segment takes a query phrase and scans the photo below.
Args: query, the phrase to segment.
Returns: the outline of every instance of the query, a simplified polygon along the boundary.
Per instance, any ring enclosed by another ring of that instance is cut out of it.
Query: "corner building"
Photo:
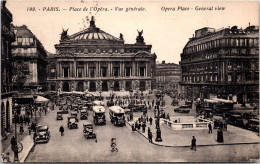
[[[95,24],[94,17],[92,17],[89,28],[72,35],[67,35],[67,31],[62,31],[60,44],[55,45],[56,50],[56,54],[49,55],[48,59],[47,78],[48,89],[51,91],[56,91],[60,89],[65,92],[76,91],[83,91],[87,90],[92,92],[99,91],[122,91],[139,90],[143,91],[153,89],[155,85],[155,66],[156,55],[151,53],[152,45],[146,45],[142,35],[143,31],[139,32],[135,44],[125,44],[122,33],[119,38],[113,36],[97,28]]]
[[[191,99],[202,98],[210,98],[217,97],[232,100],[235,102],[244,103],[258,103],[259,91],[259,28],[256,26],[249,26],[244,29],[238,29],[236,25],[231,28],[226,28],[217,30],[213,28],[203,28],[195,31],[195,36],[189,40],[185,46],[181,55],[181,61],[180,63],[182,71],[182,75],[181,84],[184,90],[186,97]]]
[[[5,133],[7,133],[11,132],[12,128],[12,113],[13,101],[12,97],[15,92],[13,91],[12,80],[12,66],[11,43],[15,41],[15,37],[14,33],[11,28],[11,24],[13,20],[12,14],[6,7],[6,1],[1,1],[1,135],[2,137]]]

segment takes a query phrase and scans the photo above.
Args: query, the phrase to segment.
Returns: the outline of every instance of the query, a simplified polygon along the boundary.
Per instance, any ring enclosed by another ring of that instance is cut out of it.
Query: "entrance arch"
[[[9,132],[10,130],[10,106],[9,101],[7,101],[6,106],[6,131]]]
[[[140,81],[140,91],[145,91],[145,81]]]
[[[63,91],[68,92],[70,91],[70,88],[68,87],[70,87],[68,82],[64,82],[63,85]]]
[[[108,86],[107,81],[103,81],[102,84],[102,91],[108,91]]]
[[[90,82],[89,87],[89,91],[91,92],[95,92],[96,90],[96,83],[94,82]]]
[[[130,81],[126,81],[126,88],[125,86],[126,90],[126,91],[130,91],[132,88],[132,82]]]
[[[77,83],[77,91],[82,91],[83,92],[84,91],[83,82],[82,83],[81,81]]]
[[[114,83],[114,91],[120,91],[119,84],[118,80],[117,82],[116,80]]]

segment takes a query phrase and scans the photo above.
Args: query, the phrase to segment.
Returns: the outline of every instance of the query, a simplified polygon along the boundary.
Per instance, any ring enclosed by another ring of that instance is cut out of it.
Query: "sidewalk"
[[[33,141],[33,135],[27,135],[24,139],[19,142],[21,142],[23,146],[23,151],[22,149],[21,153],[18,154],[19,158],[19,162],[24,162],[32,148],[34,147],[35,143]],[[10,153],[9,158],[10,156],[10,162],[14,162],[14,154],[12,150],[11,149],[11,145],[8,146],[10,147],[6,148],[8,149],[4,151],[4,155],[5,154],[8,152]]]
[[[213,129],[213,133],[211,134],[208,133],[208,130],[174,130],[170,127],[166,125],[161,122],[160,126],[161,130],[161,137],[163,141],[161,142],[155,142],[156,134],[156,130],[154,121],[154,117],[153,120],[153,124],[151,125],[147,122],[146,127],[145,133],[142,133],[142,128],[137,132],[143,136],[148,139],[148,135],[147,130],[149,126],[153,135],[153,143],[157,145],[165,146],[170,147],[186,147],[190,146],[192,137],[194,135],[197,140],[197,146],[203,146],[224,145],[242,144],[259,143],[259,136],[255,133],[251,131],[233,126],[232,125],[228,125],[228,129],[227,131],[223,131],[224,138],[224,142],[222,143],[218,143],[217,140],[217,129]],[[135,121],[127,122],[130,126],[139,118],[135,117],[134,120]]]
[[[23,144],[23,148],[22,152],[18,154],[19,158],[19,162],[24,162],[27,156],[31,150],[34,146],[33,137],[33,131],[29,136],[28,125],[23,124],[24,129],[24,133],[22,134],[19,133],[20,125],[21,124],[17,124],[17,135],[18,141],[19,141]],[[1,152],[5,154],[5,156],[8,151],[10,154],[9,156],[11,161],[12,163],[14,159],[14,153],[11,149],[11,145],[10,142],[13,135],[14,137],[15,133],[15,126],[14,122],[12,126],[12,130],[11,132],[6,140],[2,140],[1,143]],[[43,117],[45,117],[45,115],[43,112],[41,117],[40,117],[38,113],[37,112],[36,118],[38,123],[42,116]],[[34,113],[33,115],[33,119],[32,117],[31,122],[35,120]],[[48,111],[46,115],[47,117],[48,113]]]

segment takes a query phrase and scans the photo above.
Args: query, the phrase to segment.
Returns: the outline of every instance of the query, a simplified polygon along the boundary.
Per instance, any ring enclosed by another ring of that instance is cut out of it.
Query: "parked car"
[[[171,106],[172,105],[173,106],[177,106],[179,102],[177,101],[179,100],[176,99],[172,100]]]
[[[69,129],[77,129],[78,127],[77,118],[74,116],[70,116],[72,117],[68,117],[68,120],[67,125]]]
[[[179,107],[175,109],[174,108],[174,112],[183,113],[189,113],[191,109],[190,106],[191,105],[183,105]]]
[[[259,133],[259,119],[249,119],[249,121],[247,127],[247,128],[251,130]]]
[[[44,125],[46,126],[38,126],[36,130],[36,134],[35,143],[45,142],[49,142],[50,136],[50,132],[48,128],[48,126]]]
[[[58,111],[57,114],[57,115],[56,119],[59,120],[63,120],[63,115],[62,117],[63,112],[62,111]]]

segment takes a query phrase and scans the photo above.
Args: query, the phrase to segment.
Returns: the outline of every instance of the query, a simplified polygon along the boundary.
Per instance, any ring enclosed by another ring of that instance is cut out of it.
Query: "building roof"
[[[19,27],[20,26],[17,26],[12,27],[15,31],[16,38],[17,37],[24,37],[22,38],[29,37],[35,37],[31,31],[26,27],[28,26],[23,25]]]
[[[85,29],[70,36],[68,36],[68,39],[71,41],[97,41],[102,40],[111,42],[124,43],[124,40],[122,34],[120,38],[115,37],[101,30],[95,26],[95,24],[94,17],[92,17],[89,28]]]

